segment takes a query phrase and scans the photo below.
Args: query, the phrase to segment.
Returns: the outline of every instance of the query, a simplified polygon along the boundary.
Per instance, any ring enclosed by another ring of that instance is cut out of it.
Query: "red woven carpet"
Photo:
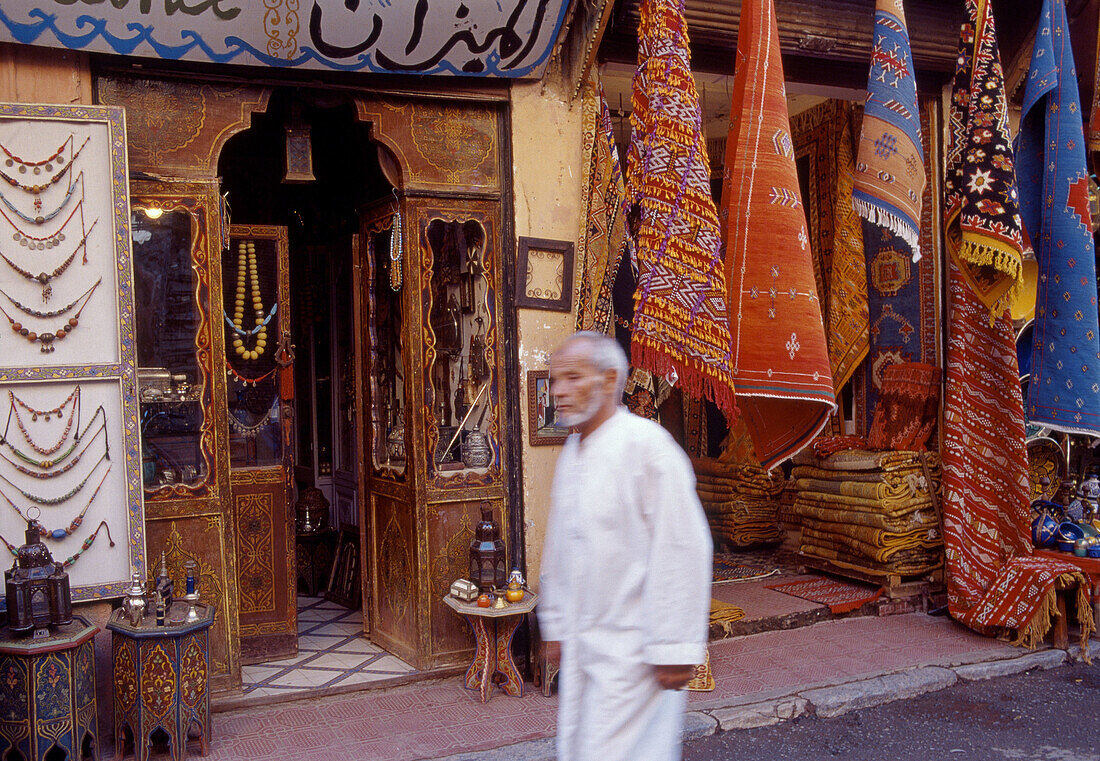
[[[729,312],[732,337],[732,370],[737,398],[761,465],[768,470],[802,450],[821,429],[835,407],[835,395],[791,135],[773,0],[747,0],[742,4],[720,215],[724,221]]]
[[[765,586],[770,589],[813,602],[827,605],[832,613],[839,614],[855,610],[867,603],[878,599],[883,593],[882,587],[876,588],[825,577],[774,584]]]

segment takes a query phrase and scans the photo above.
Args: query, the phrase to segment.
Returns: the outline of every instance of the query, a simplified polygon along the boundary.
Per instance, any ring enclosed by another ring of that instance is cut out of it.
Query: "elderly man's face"
[[[559,424],[565,426],[579,426],[593,418],[615,393],[615,374],[613,370],[598,371],[587,355],[581,342],[577,341],[566,345],[552,355],[549,374],[550,382],[550,392],[554,402]]]

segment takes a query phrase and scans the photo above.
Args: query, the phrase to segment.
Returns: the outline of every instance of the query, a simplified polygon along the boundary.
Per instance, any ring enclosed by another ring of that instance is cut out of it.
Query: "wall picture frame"
[[[531,446],[558,445],[563,444],[572,429],[557,424],[552,400],[549,391],[549,374],[547,370],[530,370],[527,375],[529,442]]]
[[[516,285],[516,306],[553,311],[568,312],[572,310],[573,294],[574,244],[570,241],[555,240],[520,236],[518,243],[518,259]]]

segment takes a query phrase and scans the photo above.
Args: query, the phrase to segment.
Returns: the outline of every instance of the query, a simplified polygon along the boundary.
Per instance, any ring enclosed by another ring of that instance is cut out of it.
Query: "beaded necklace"
[[[42,272],[36,275],[22,268],[0,251],[0,258],[5,262],[18,274],[29,280],[41,284],[42,301],[47,304],[52,293],[52,286],[51,282],[65,272],[75,259],[77,254],[84,248],[85,252],[84,262],[86,263],[86,243],[91,232],[98,221],[98,217],[89,227],[87,231],[68,258],[48,273]]]
[[[85,435],[98,417],[103,416],[103,425],[105,446],[109,452],[109,441],[105,432],[106,420],[104,408],[100,405],[96,410],[88,424],[74,439],[69,449],[53,458],[42,460],[38,460],[20,451],[7,439],[6,432],[0,438],[0,444],[6,445],[14,455],[28,464],[44,470],[48,470],[63,462],[72,454],[79,442]],[[87,447],[81,450],[82,455]],[[63,471],[51,475],[56,475]],[[100,433],[97,429],[96,434]]]
[[[32,470],[12,460],[0,451],[0,459],[6,462],[17,471],[29,476],[40,479],[48,479],[56,477],[68,471],[78,464],[93,440],[89,439],[79,453],[75,455],[73,459],[57,470],[51,471],[38,471]],[[105,420],[93,436],[97,436],[101,431],[104,435],[105,453],[104,457],[109,460],[109,442],[106,431],[106,425]],[[58,462],[53,460],[41,461],[52,465]],[[22,459],[29,460],[23,454],[17,453]],[[64,456],[66,457],[72,452],[71,451]],[[36,465],[39,461],[33,461]]]
[[[41,193],[64,178],[69,172],[78,157],[91,138],[88,137],[67,163],[52,177],[43,183],[35,185],[27,185],[1,171],[0,178],[9,184],[35,196],[34,206],[36,212],[40,212],[42,203],[40,197]]]
[[[4,310],[0,307],[0,313],[9,320],[12,331],[24,337],[31,343],[38,342],[42,344],[40,350],[43,354],[55,351],[54,341],[64,339],[74,329],[78,326],[80,316],[90,300],[91,296],[102,282],[101,277],[86,293],[79,297],[68,306],[54,312],[40,312],[26,307],[18,303],[2,290],[0,292],[19,309],[30,315],[42,318],[63,315],[74,307],[83,299],[83,303],[74,316],[68,319],[67,323],[53,332],[37,333],[31,331],[15,320]]]
[[[74,207],[68,216],[55,232],[47,236],[32,236],[22,231],[14,221],[0,208],[0,214],[14,230],[12,239],[23,247],[32,250],[47,250],[55,247],[66,239],[65,229],[78,211],[82,212],[84,200],[83,197]]]
[[[102,520],[96,529],[82,544],[81,549],[61,563],[63,568],[67,568],[73,565],[84,552],[92,546],[100,530],[106,528],[106,532],[110,543],[109,546],[113,548],[115,544],[110,534],[109,527],[106,520]],[[6,545],[9,551],[13,556],[17,556],[17,547],[0,535],[0,540]],[[54,538],[51,533],[46,533],[44,529],[39,525],[39,530],[40,534],[49,538]],[[70,535],[66,532],[65,536]]]
[[[241,374],[227,362],[227,374],[233,377],[236,382],[246,386],[250,385],[255,386],[273,376],[280,368],[276,367],[257,377],[248,377]]]
[[[390,288],[395,292],[401,289],[403,277],[402,262],[402,233],[401,216],[399,212],[393,215],[390,244]]]
[[[55,161],[59,166],[65,163],[65,159],[62,155],[65,149],[74,139],[74,135],[70,135],[52,155],[45,159],[38,161],[30,161],[17,156],[0,143],[0,150],[8,157],[5,162],[5,166],[10,167],[19,164],[18,172],[25,174],[29,167],[34,175],[39,175],[44,168],[48,173],[54,169],[52,165]]]
[[[2,474],[0,474],[0,479],[20,493],[26,499],[37,504],[45,506],[55,506],[63,504],[81,491],[101,464],[108,459],[104,453],[82,481],[67,492],[57,497],[41,497],[25,491]],[[112,464],[108,463],[108,472]]]
[[[267,342],[267,324],[275,310],[265,318],[265,314],[262,304],[258,271],[256,261],[254,241],[240,241],[238,248],[238,271],[232,327],[236,336],[231,342],[236,354],[246,360],[256,360],[264,353]],[[246,294],[246,273],[250,281],[251,298],[255,317],[255,326],[252,331],[246,333],[243,328],[244,312],[244,305]],[[252,349],[245,347],[244,340],[254,334],[256,339]]]
[[[258,422],[252,425],[247,425],[238,420],[232,413],[228,414],[228,421],[232,429],[246,438],[250,439],[254,438],[259,434],[260,430],[269,424],[275,407],[271,407],[266,413]]]
[[[61,449],[67,439],[75,421],[78,433],[80,429],[78,412],[80,408],[80,389],[78,385],[65,401],[57,407],[50,410],[37,410],[29,406],[17,397],[9,389],[9,413],[5,428],[1,438],[6,441],[13,416],[24,439],[36,453],[46,456],[53,454]],[[65,428],[59,440],[52,447],[46,448],[34,442],[19,413],[19,406],[32,414],[32,421],[37,421],[39,415],[43,415],[47,423],[53,415],[60,417],[71,401],[72,407]]]
[[[82,170],[70,185],[64,197],[54,210],[46,214],[38,213],[33,217],[27,214],[14,205],[7,197],[0,194],[0,202],[21,219],[31,224],[40,225],[52,219],[62,212],[73,196],[78,185],[83,189],[84,185],[84,174]],[[82,192],[82,200],[84,196]]]

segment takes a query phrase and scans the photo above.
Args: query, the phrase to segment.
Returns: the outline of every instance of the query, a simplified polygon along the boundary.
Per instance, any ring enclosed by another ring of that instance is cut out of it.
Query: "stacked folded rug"
[[[743,547],[780,541],[783,535],[779,525],[779,499],[783,486],[783,479],[770,477],[760,465],[745,463],[728,463],[713,459],[692,459],[696,474],[698,495],[706,513],[714,537],[719,544],[731,547]]]
[[[929,483],[917,452],[847,450],[820,459],[808,454],[796,458],[792,476],[798,492],[793,508],[803,527],[799,551],[802,555],[826,560],[840,567],[872,574],[919,575],[941,567],[943,560],[943,542],[940,523],[933,499],[939,480],[938,457],[933,454],[922,454],[933,482]]]

